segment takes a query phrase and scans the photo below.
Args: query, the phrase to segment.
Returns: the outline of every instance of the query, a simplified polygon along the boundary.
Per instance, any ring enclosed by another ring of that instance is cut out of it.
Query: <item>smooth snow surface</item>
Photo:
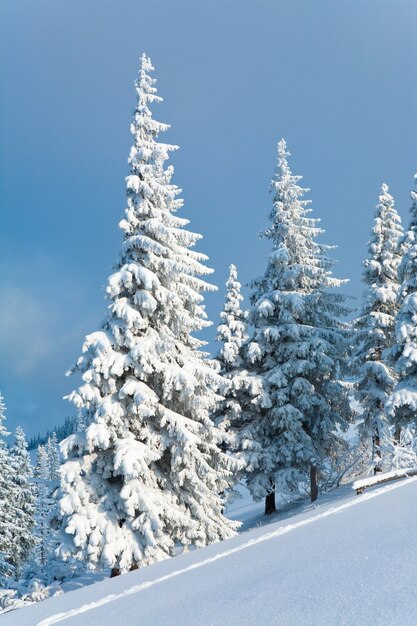
[[[252,530],[232,539],[142,569],[115,579],[109,579],[23,609],[2,615],[1,626],[51,626],[56,623],[65,626],[104,626],[108,624],[157,626],[174,624],[183,626],[229,624],[243,625],[270,624],[303,625],[415,625],[417,613],[417,598],[412,581],[417,570],[417,550],[415,539],[417,520],[417,478],[412,478],[378,488],[359,496],[354,495],[349,487],[342,488],[322,500],[322,505],[304,507],[301,513],[293,510],[289,517]]]

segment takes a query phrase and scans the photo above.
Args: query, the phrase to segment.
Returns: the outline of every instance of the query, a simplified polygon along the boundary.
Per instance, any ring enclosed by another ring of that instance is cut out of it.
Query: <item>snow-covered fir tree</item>
[[[10,455],[10,464],[12,471],[12,478],[14,485],[14,503],[16,516],[14,520],[16,527],[13,544],[13,553],[11,557],[11,561],[18,575],[27,560],[35,543],[33,535],[33,530],[35,522],[35,486],[33,482],[33,471],[28,450],[28,446],[24,432],[20,427],[17,427],[15,434],[15,440]]]
[[[387,359],[387,351],[393,346],[399,286],[398,277],[398,269],[402,256],[402,249],[399,243],[403,235],[400,217],[395,209],[393,197],[389,193],[388,186],[383,183],[375,215],[371,238],[368,244],[369,255],[364,264],[363,281],[366,286],[361,313],[356,322],[356,343],[357,347],[353,363],[358,376],[356,387],[356,396],[363,410],[362,415],[361,436],[372,441],[372,460],[375,473],[382,470],[381,459],[381,445],[387,423],[385,412],[385,403],[395,384],[395,375]]]
[[[168,557],[179,547],[200,546],[232,536],[237,526],[222,515],[223,499],[219,495],[229,486],[235,462],[218,448],[223,435],[208,417],[216,405],[226,381],[218,374],[215,365],[201,349],[204,343],[192,334],[208,326],[201,292],[214,289],[200,277],[212,272],[204,264],[206,256],[191,249],[201,236],[186,230],[187,220],[175,215],[183,203],[178,197],[180,191],[172,182],[173,167],[164,167],[173,146],[158,141],[158,135],[169,127],[152,119],[150,105],[161,100],[156,91],[150,59],[143,54],[136,88],[137,102],[131,129],[135,141],[129,156],[130,172],[127,178],[127,209],[120,225],[124,238],[119,261],[107,284],[107,293],[110,300],[107,317],[101,330],[86,337],[82,354],[74,370],[82,374],[84,384],[69,397],[81,412],[85,429],[69,437],[61,446],[66,461],[62,467],[60,506],[64,529],[61,553],[82,559],[92,567],[111,566],[115,574]]]
[[[37,479],[43,477],[49,479],[49,463],[48,456],[46,448],[46,445],[40,444],[37,449],[36,464],[34,468],[34,478]]]
[[[262,234],[273,242],[265,274],[254,282],[249,320],[254,329],[252,338],[245,349],[240,401],[242,411],[236,429],[236,440],[240,457],[245,461],[247,484],[255,500],[265,497],[265,512],[275,511],[275,490],[291,491],[310,474],[312,500],[317,496],[317,469],[330,452],[336,437],[336,429],[345,427],[350,411],[346,390],[339,380],[347,349],[347,326],[340,321],[347,312],[346,299],[337,289],[344,281],[334,278],[331,272],[334,262],[328,255],[330,247],[316,242],[316,238],[323,233],[316,219],[309,217],[308,201],[302,198],[307,190],[299,186],[300,176],[292,175],[287,160],[288,155],[285,140],[278,143],[278,163],[271,185],[273,205],[270,215],[271,226]]]
[[[52,435],[45,445],[38,446],[37,461],[34,471],[34,475],[36,490],[36,509],[34,533],[35,545],[24,569],[23,578],[29,586],[35,582],[44,585],[48,585],[57,580],[61,581],[72,576],[77,573],[81,573],[82,569],[71,558],[68,562],[64,562],[57,553],[60,541],[58,506],[56,494],[59,483],[59,469],[56,464],[58,457],[56,449],[56,440]]]
[[[0,590],[8,587],[10,580],[14,574],[14,569],[9,560],[9,555],[1,550],[0,551]],[[0,600],[1,598],[1,590],[0,592]]]
[[[56,553],[59,541],[58,532],[60,525],[60,519],[57,498],[60,481],[60,454],[56,432],[49,437],[45,447],[48,469],[47,474],[47,478],[49,486],[49,496],[52,503],[49,514],[50,536],[50,548],[51,556],[48,563],[48,570],[55,580],[69,575],[71,570],[79,568],[73,563],[73,559],[70,559],[67,564],[63,564],[62,561]]]
[[[244,298],[241,294],[241,285],[238,281],[237,270],[235,265],[231,264],[229,268],[229,275],[226,284],[226,296],[223,311],[220,313],[221,323],[218,327],[216,339],[222,344],[217,357],[220,363],[222,375],[226,375],[240,367],[242,363],[241,354],[240,354],[242,346],[248,338],[245,312],[240,308]]]
[[[416,423],[417,407],[417,173],[414,178],[415,187],[411,194],[412,204],[410,210],[410,221],[408,229],[400,243],[403,247],[404,254],[398,269],[398,277],[400,284],[398,296],[398,310],[396,318],[394,345],[390,352],[390,357],[394,364],[397,377],[397,384],[387,400],[386,407],[387,414],[391,422],[397,429],[397,439],[399,439],[401,427],[410,426]]]
[[[52,535],[51,520],[56,504],[52,498],[50,480],[50,464],[47,450],[45,446],[38,446],[37,461],[34,473],[36,481],[36,492],[37,497],[36,508],[36,523],[35,528],[36,546],[32,555],[32,561],[30,565],[31,574],[41,579],[45,578],[47,564],[51,558],[55,546]]]
[[[13,478],[13,470],[11,464],[10,453],[6,442],[6,438],[9,434],[5,426],[5,405],[3,396],[0,393],[0,585],[5,586],[9,577],[15,574],[15,569],[13,565],[13,557],[15,548],[14,544],[18,529],[16,522],[17,514],[17,510],[15,505],[16,495],[16,487]]]
[[[58,442],[56,433],[54,432],[48,439],[46,446],[46,452],[48,460],[49,472],[49,480],[56,482],[59,480],[60,456]]]
[[[238,279],[236,267],[232,264],[229,268],[229,275],[226,284],[226,296],[222,312],[220,313],[221,323],[218,327],[216,340],[222,343],[217,358],[220,365],[220,373],[229,380],[229,386],[225,392],[225,396],[218,408],[218,413],[215,420],[226,433],[232,434],[231,423],[236,424],[240,414],[240,404],[238,400],[240,382],[241,378],[239,374],[242,366],[242,347],[248,338],[246,319],[247,315],[241,308],[243,297],[241,293],[241,285]],[[226,438],[224,444],[227,447]]]

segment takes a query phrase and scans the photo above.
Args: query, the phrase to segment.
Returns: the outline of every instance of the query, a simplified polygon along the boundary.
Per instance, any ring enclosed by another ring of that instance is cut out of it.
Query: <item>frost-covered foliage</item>
[[[56,484],[59,479],[60,461],[60,453],[59,449],[57,436],[55,432],[48,439],[46,445],[46,452],[48,465],[48,469],[49,475],[48,479]]]
[[[221,323],[218,327],[216,340],[222,343],[221,348],[217,357],[220,363],[222,375],[226,375],[240,367],[242,363],[241,354],[240,354],[242,346],[248,338],[246,322],[246,313],[240,308],[244,298],[241,294],[241,285],[238,281],[237,269],[232,263],[229,268],[229,275],[226,285],[226,296],[223,311],[220,313]]]
[[[38,580],[35,579],[26,584],[15,584],[8,589],[0,590],[0,609],[6,612],[26,607],[36,602],[44,601],[47,598],[63,594],[62,589],[58,583],[46,586]]]
[[[401,242],[405,252],[398,269],[398,276],[400,285],[398,300],[398,311],[396,319],[394,346],[390,352],[398,379],[395,389],[388,398],[386,405],[386,410],[391,422],[399,428],[415,423],[417,411],[417,173],[415,179],[415,189],[411,192],[412,204],[410,211],[410,222],[409,227]]]
[[[47,586],[71,577],[82,572],[79,561],[75,563],[73,559],[65,562],[58,556],[59,538],[59,525],[58,506],[56,495],[59,484],[59,451],[56,441],[56,437],[52,436],[47,442],[45,446],[38,446],[37,462],[34,471],[34,481],[36,489],[36,509],[34,533],[35,545],[23,571],[22,577],[19,582],[23,585],[24,594],[29,593],[34,586],[48,597],[49,592]]]
[[[228,487],[235,462],[218,448],[222,436],[209,417],[216,405],[226,381],[217,373],[215,365],[200,348],[205,344],[192,334],[208,326],[202,292],[215,289],[200,277],[212,272],[204,264],[206,256],[191,249],[201,236],[186,230],[187,220],[175,215],[183,203],[178,197],[180,191],[172,182],[173,167],[164,167],[170,151],[177,147],[157,141],[158,135],[169,127],[152,119],[150,105],[161,100],[156,91],[150,59],[143,55],[137,86],[137,104],[131,129],[135,141],[129,156],[130,173],[127,177],[127,207],[121,225],[124,237],[120,259],[107,284],[108,315],[103,327],[86,338],[82,355],[73,371],[82,373],[83,384],[68,397],[81,412],[80,422],[86,427],[67,438],[60,446],[66,461],[62,467],[60,509],[63,519],[62,556],[74,555],[94,567],[110,566],[123,571],[168,557],[179,547],[200,546],[232,536],[237,526],[222,515],[223,499],[218,495]]]
[[[361,435],[365,438],[371,438],[373,451],[373,460],[375,471],[381,471],[381,455],[380,448],[384,429],[387,425],[385,413],[385,403],[395,384],[395,375],[387,360],[387,351],[393,346],[399,286],[398,279],[398,269],[402,256],[402,248],[399,243],[403,233],[400,218],[394,206],[394,201],[388,190],[388,186],[383,183],[376,210],[372,235],[368,245],[369,256],[364,263],[363,283],[367,286],[363,299],[361,314],[356,321],[356,343],[357,347],[353,363],[358,376],[356,387],[356,396],[363,409]]]
[[[351,402],[351,423],[346,431],[337,430],[337,437],[324,464],[324,469],[320,473],[320,491],[330,491],[340,485],[349,482],[361,476],[373,473],[374,467],[372,456],[372,436],[366,436],[361,427],[360,415],[363,409],[354,397],[355,381],[344,381],[345,387],[349,394]]]
[[[417,468],[417,443],[414,429],[406,427],[402,428],[399,434],[395,427],[390,427],[385,430],[381,448],[382,447],[384,466],[384,471],[396,470],[406,468]]]
[[[0,393],[0,587],[6,586],[9,578],[16,573],[13,563],[13,557],[15,549],[14,542],[19,530],[16,521],[18,513],[15,505],[17,493],[17,488],[14,481],[14,474],[11,462],[10,453],[5,439],[9,434],[6,429],[5,424],[5,405],[3,396]]]
[[[302,199],[306,191],[299,186],[300,176],[292,175],[287,160],[286,142],[282,139],[278,145],[278,164],[271,184],[273,207],[270,214],[271,226],[262,234],[273,243],[265,275],[254,281],[249,322],[254,328],[252,339],[244,349],[244,365],[247,370],[242,372],[240,401],[242,412],[235,425],[236,441],[240,457],[245,461],[248,486],[254,498],[259,499],[279,489],[288,491],[297,487],[299,481],[305,481],[311,464],[320,466],[336,438],[336,426],[343,430],[350,415],[348,394],[339,380],[347,348],[347,328],[340,320],[347,313],[346,300],[336,289],[344,282],[333,277],[330,271],[335,262],[327,256],[331,247],[316,242],[316,238],[323,233],[316,219],[309,217],[309,201]]]
[[[35,475],[37,491],[36,520],[35,532],[36,540],[36,546],[32,556],[32,560],[29,569],[33,575],[37,575],[40,578],[44,578],[47,563],[49,562],[57,545],[56,538],[54,542],[54,533],[51,522],[55,512],[56,504],[53,498],[53,486],[51,482],[50,460],[46,446],[38,446],[37,462],[35,469]]]
[[[229,269],[229,275],[226,285],[226,296],[223,310],[220,315],[221,319],[216,338],[222,344],[217,357],[220,365],[220,371],[229,381],[229,385],[225,393],[224,399],[220,405],[215,421],[220,424],[223,431],[232,434],[231,424],[236,424],[239,418],[240,412],[239,394],[240,392],[242,360],[242,348],[248,337],[246,320],[247,314],[241,307],[243,300],[241,293],[241,285],[238,280],[236,267],[232,264]]]
[[[0,393],[0,587],[10,587],[19,576],[35,544],[35,540],[33,535],[35,508],[35,491],[32,479],[32,468],[28,452],[26,439],[23,431],[19,426],[16,430],[14,444],[10,451],[4,438],[9,434],[5,427],[5,406],[3,398]]]
[[[35,543],[33,532],[35,520],[35,486],[32,479],[33,472],[28,451],[28,445],[23,430],[18,426],[15,435],[15,441],[10,453],[10,462],[14,487],[14,503],[16,516],[14,520],[16,527],[13,545],[13,552],[11,557],[11,561],[15,569],[16,574],[19,574],[29,555]]]

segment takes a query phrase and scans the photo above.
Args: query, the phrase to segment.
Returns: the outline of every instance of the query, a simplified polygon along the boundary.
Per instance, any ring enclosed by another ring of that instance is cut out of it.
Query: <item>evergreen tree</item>
[[[230,439],[240,414],[240,405],[238,399],[240,378],[239,373],[242,366],[241,348],[248,339],[246,319],[247,315],[241,308],[243,297],[241,293],[241,285],[238,281],[236,267],[232,264],[229,269],[229,275],[226,285],[226,296],[223,310],[220,314],[221,323],[218,327],[216,340],[222,343],[217,357],[220,367],[220,371],[230,382],[224,398],[218,409],[218,415],[215,420],[228,435],[225,439],[224,446],[227,446],[226,439]]]
[[[359,375],[356,385],[356,396],[363,409],[361,433],[363,439],[370,438],[373,444],[373,457],[374,472],[382,471],[381,458],[381,444],[387,422],[385,414],[385,403],[395,384],[395,375],[387,360],[387,350],[391,348],[394,342],[395,320],[399,287],[398,278],[398,269],[401,259],[401,250],[399,242],[403,234],[400,218],[394,206],[394,201],[388,190],[388,186],[383,183],[377,204],[371,240],[368,245],[369,256],[364,263],[363,281],[367,287],[364,295],[361,315],[356,321],[356,340],[357,348],[354,360],[354,366]]]
[[[396,437],[399,441],[401,428],[405,426],[411,426],[416,422],[417,400],[417,263],[417,173],[414,178],[415,188],[411,193],[412,205],[410,209],[410,225],[401,242],[404,252],[398,271],[398,277],[400,284],[398,296],[398,312],[396,317],[394,345],[389,354],[394,364],[397,377],[397,384],[387,400],[386,407],[387,414],[397,431]]]
[[[255,500],[266,496],[265,513],[275,511],[275,489],[292,490],[310,473],[312,500],[317,497],[316,469],[330,452],[336,437],[336,427],[344,428],[350,412],[346,391],[339,379],[347,348],[347,329],[340,319],[347,313],[346,298],[335,290],[344,282],[334,278],[330,272],[335,262],[327,256],[330,247],[316,242],[316,238],[323,233],[316,219],[309,217],[309,201],[302,199],[307,190],[299,186],[300,176],[292,175],[287,160],[286,142],[282,139],[278,145],[278,165],[272,182],[273,206],[270,216],[271,226],[262,234],[273,242],[265,275],[254,281],[249,322],[254,328],[252,339],[245,349],[240,402],[242,410],[238,425],[239,456],[245,461],[248,486]]]
[[[36,511],[34,535],[36,542],[24,572],[25,579],[29,581],[34,579],[46,586],[56,580],[63,580],[82,571],[72,562],[64,563],[57,553],[59,545],[59,520],[56,493],[58,484],[57,479],[58,474],[56,464],[57,457],[53,439],[38,447],[37,461],[34,472],[36,487]]]
[[[46,445],[41,444],[38,446],[37,453],[36,464],[34,468],[34,477],[35,479],[48,477],[49,481],[49,463],[48,456],[46,448]]]
[[[47,448],[42,445],[38,447],[37,462],[35,469],[35,474],[37,490],[36,517],[35,535],[36,539],[36,546],[32,555],[31,574],[36,575],[41,579],[45,579],[46,569],[48,563],[52,557],[54,548],[53,533],[51,526],[51,521],[54,509],[56,505],[52,497],[51,490],[51,483],[50,461]]]
[[[57,540],[57,532],[60,526],[60,521],[57,503],[57,499],[60,477],[60,453],[56,435],[54,432],[47,442],[46,447],[46,452],[48,468],[49,495],[53,505],[50,510],[49,521],[51,528],[51,543],[53,550],[54,561],[49,560],[49,566],[55,572],[59,569],[65,570],[65,575],[67,575],[67,569],[60,561],[60,559],[56,558],[55,552],[58,545]]]
[[[8,578],[14,573],[13,558],[15,547],[14,542],[18,532],[18,528],[16,522],[18,512],[15,505],[16,499],[16,487],[13,478],[13,471],[11,465],[10,453],[5,439],[9,434],[6,429],[5,424],[5,405],[3,396],[0,393],[0,582],[4,587]]]
[[[58,442],[56,433],[54,432],[48,439],[46,446],[46,450],[48,462],[49,470],[49,480],[50,480],[56,483],[59,479],[60,457],[59,452]]]
[[[231,372],[235,371],[242,363],[241,354],[240,354],[242,346],[248,338],[245,313],[241,310],[241,304],[243,300],[241,293],[241,285],[237,279],[237,269],[232,263],[229,268],[229,275],[226,285],[226,296],[223,310],[220,315],[222,321],[217,330],[217,341],[223,343],[218,355],[221,368],[221,373],[226,376]]]
[[[0,552],[0,589],[7,588],[10,580],[14,575],[14,569],[9,560],[9,555],[1,551]],[[1,593],[0,596],[1,599]]]
[[[28,445],[23,430],[18,426],[15,435],[15,441],[10,453],[10,464],[12,471],[12,478],[14,485],[14,505],[16,513],[15,521],[16,531],[14,535],[13,550],[11,561],[15,569],[16,573],[19,573],[28,558],[35,543],[33,533],[35,510],[35,487],[32,480],[33,472],[28,451]]]
[[[84,384],[69,397],[81,412],[86,429],[67,438],[61,448],[67,459],[62,467],[60,507],[65,531],[60,552],[66,556],[73,554],[93,567],[110,566],[115,574],[174,555],[176,547],[200,546],[232,536],[237,525],[222,516],[223,499],[219,496],[229,485],[235,463],[218,448],[222,436],[209,417],[220,398],[225,382],[201,348],[205,343],[192,335],[209,325],[204,308],[202,291],[214,289],[200,277],[212,272],[203,264],[207,257],[191,249],[201,236],[184,229],[188,221],[175,215],[183,203],[178,197],[180,190],[171,183],[173,168],[164,166],[169,154],[176,147],[156,141],[158,135],[169,127],[154,120],[149,105],[162,100],[156,93],[150,59],[143,55],[137,84],[137,104],[131,129],[135,141],[129,156],[130,173],[127,179],[127,208],[120,226],[125,236],[119,261],[107,284],[107,293],[110,300],[107,317],[101,330],[86,337],[81,357],[73,371],[82,373]]]

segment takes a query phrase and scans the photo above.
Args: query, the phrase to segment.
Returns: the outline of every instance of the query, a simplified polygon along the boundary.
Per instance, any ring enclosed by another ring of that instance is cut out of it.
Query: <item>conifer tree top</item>
[[[318,288],[329,288],[338,287],[347,281],[334,278],[330,270],[336,262],[326,254],[336,247],[319,243],[315,240],[325,231],[319,227],[320,219],[309,217],[311,201],[303,198],[310,189],[299,186],[302,176],[292,174],[288,162],[289,154],[285,140],[281,139],[278,143],[278,154],[277,163],[270,187],[274,202],[270,214],[270,227],[260,234],[272,240],[272,250],[269,256],[267,269],[264,276],[254,281],[255,292],[251,298],[253,305],[262,293],[278,291],[283,292],[300,291],[304,293],[310,293]]]
[[[356,348],[353,366],[359,376],[355,384],[357,397],[362,408],[360,431],[364,437],[372,435],[375,441],[381,441],[386,422],[385,403],[395,384],[395,376],[388,362],[387,355],[394,342],[395,317],[397,313],[399,284],[398,279],[398,269],[401,259],[401,249],[400,242],[403,232],[400,218],[395,208],[393,198],[389,192],[388,186],[384,183],[381,188],[370,239],[368,243],[368,257],[364,262],[363,282],[366,286],[360,315],[355,322],[357,332],[355,337]],[[377,455],[374,460],[378,465],[381,459]]]
[[[247,484],[253,496],[258,498],[270,495],[272,489],[295,489],[311,463],[318,465],[335,444],[337,427],[344,429],[351,414],[347,394],[339,379],[347,352],[347,326],[341,319],[347,313],[346,297],[335,289],[345,282],[333,277],[331,270],[335,262],[326,254],[334,247],[318,243],[317,238],[325,232],[320,228],[318,219],[311,217],[310,201],[304,198],[307,190],[300,186],[301,176],[293,175],[289,166],[286,142],[282,139],[278,144],[278,158],[270,188],[273,200],[269,228],[261,234],[270,239],[272,244],[265,273],[251,284],[254,288],[251,296],[250,323],[253,329],[251,339],[243,348],[243,366],[241,375],[235,377],[234,394],[235,404],[229,403],[228,429],[234,431],[233,444],[246,464]]]
[[[6,429],[5,425],[4,424],[6,417],[6,407],[3,395],[2,395],[0,391],[0,437],[4,437],[10,434]]]
[[[389,191],[388,185],[384,182],[381,187],[378,204],[376,208],[374,223],[372,230],[372,235],[368,244],[369,258],[365,260],[363,278],[365,283],[370,284],[385,284],[389,281],[397,282],[397,273],[399,258],[399,239],[403,232],[401,225],[401,220],[394,206],[394,200]]]
[[[390,396],[386,404],[386,410],[393,423],[403,425],[415,422],[417,406],[417,327],[416,322],[417,300],[417,175],[414,175],[414,188],[411,192],[410,222],[409,227],[401,241],[404,251],[404,255],[398,269],[398,275],[401,285],[399,291],[399,308],[396,318],[395,337],[396,341],[391,351],[391,355],[395,363],[395,370],[398,376],[398,382],[394,391]]]
[[[410,194],[412,202],[410,209],[410,221],[408,229],[405,234],[402,243],[404,247],[405,251],[403,258],[398,270],[400,282],[402,282],[401,293],[403,298],[408,293],[417,289],[417,281],[415,278],[417,268],[416,259],[417,231],[417,173],[414,176],[414,188]]]
[[[229,268],[229,275],[226,284],[226,296],[223,311],[219,314],[222,321],[217,330],[218,330],[216,339],[223,344],[219,352],[219,360],[221,364],[222,373],[227,373],[240,365],[241,361],[240,351],[243,344],[247,338],[246,325],[245,321],[246,315],[241,308],[241,304],[243,300],[241,293],[241,285],[238,280],[237,269],[235,265],[231,264]]]

